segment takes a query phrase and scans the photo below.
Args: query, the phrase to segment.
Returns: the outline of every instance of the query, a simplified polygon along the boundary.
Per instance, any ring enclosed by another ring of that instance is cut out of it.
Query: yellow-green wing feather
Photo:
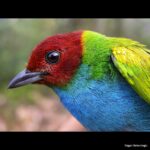
[[[112,49],[112,59],[115,65],[122,75],[135,90],[144,100],[150,104],[150,57],[149,50],[145,49],[144,47],[132,46],[130,47],[116,47]]]

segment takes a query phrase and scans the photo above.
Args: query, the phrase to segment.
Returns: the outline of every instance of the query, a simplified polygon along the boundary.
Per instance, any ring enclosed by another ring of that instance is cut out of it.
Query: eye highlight
[[[60,52],[59,52],[55,50],[53,51],[51,51],[46,54],[46,61],[50,64],[55,64],[59,61],[60,57]]]

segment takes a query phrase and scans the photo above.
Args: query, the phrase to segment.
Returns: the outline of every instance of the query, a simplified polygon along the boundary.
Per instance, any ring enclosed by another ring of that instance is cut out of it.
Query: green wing
[[[115,65],[122,75],[128,82],[133,88],[144,100],[150,104],[150,57],[149,50],[146,49],[142,47],[130,46],[132,47],[116,47],[112,49],[112,59]]]

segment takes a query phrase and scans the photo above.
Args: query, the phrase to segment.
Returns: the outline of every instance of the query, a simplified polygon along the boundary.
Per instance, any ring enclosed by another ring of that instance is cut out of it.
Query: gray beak
[[[8,86],[9,90],[11,88],[15,88],[26,85],[32,83],[36,82],[40,80],[42,80],[42,75],[46,74],[43,72],[30,72],[30,71],[26,69],[24,70],[15,76],[10,82]]]

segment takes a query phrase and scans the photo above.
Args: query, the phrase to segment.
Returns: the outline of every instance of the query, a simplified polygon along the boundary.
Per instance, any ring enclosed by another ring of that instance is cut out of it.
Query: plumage
[[[56,35],[47,38],[34,48],[30,57],[26,70],[24,71],[12,80],[9,85],[10,88],[16,87],[31,83],[38,83],[47,85],[55,91],[64,105],[87,129],[94,131],[150,131],[150,96],[149,92],[150,88],[149,84],[150,80],[150,75],[149,71],[150,67],[150,51],[143,45],[138,42],[129,39],[123,38],[108,37],[104,35],[91,31],[78,31],[76,32]],[[53,57],[47,61],[46,58],[49,53],[51,53]],[[56,60],[56,63],[51,63],[51,59]],[[59,55],[59,57],[55,56]]]
[[[145,48],[137,47],[117,47],[113,49],[113,51],[112,58],[115,65],[121,73],[123,76],[128,82],[143,99],[149,103],[150,103],[150,95],[147,93],[150,93],[150,55],[143,49]]]

